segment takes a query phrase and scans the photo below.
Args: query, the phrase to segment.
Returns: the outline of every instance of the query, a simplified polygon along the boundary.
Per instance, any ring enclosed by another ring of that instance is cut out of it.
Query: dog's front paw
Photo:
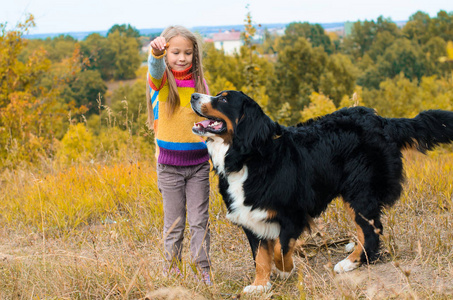
[[[271,290],[271,283],[269,282],[268,281],[266,285],[251,285],[247,286],[243,289],[243,293],[265,293]]]
[[[334,270],[337,273],[343,273],[351,271],[359,267],[362,264],[359,262],[353,262],[347,258],[346,258],[335,265]]]

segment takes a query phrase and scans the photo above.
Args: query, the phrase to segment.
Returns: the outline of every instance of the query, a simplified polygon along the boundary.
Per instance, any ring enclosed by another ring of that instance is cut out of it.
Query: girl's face
[[[193,50],[193,43],[189,40],[181,36],[175,36],[168,41],[169,45],[167,52],[167,60],[170,68],[176,71],[182,71],[188,68],[192,64],[194,48]]]

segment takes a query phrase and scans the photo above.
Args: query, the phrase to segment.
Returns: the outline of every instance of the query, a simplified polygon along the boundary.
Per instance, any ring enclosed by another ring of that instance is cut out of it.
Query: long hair
[[[185,27],[177,25],[178,26],[169,26],[162,32],[161,36],[166,38],[167,42],[174,37],[179,36],[183,37],[191,41],[193,45],[192,71],[192,77],[195,83],[195,92],[206,94],[206,90],[204,76],[203,72],[201,40],[198,37]],[[180,104],[180,100],[175,79],[171,71],[166,57],[165,56],[167,78],[169,89],[169,93],[167,102],[169,115],[172,115],[176,109]]]

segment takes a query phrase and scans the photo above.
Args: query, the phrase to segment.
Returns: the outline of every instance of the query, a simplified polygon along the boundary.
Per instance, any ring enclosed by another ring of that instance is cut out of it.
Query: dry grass
[[[383,243],[384,258],[374,265],[364,266],[348,274],[336,275],[332,272],[332,265],[345,257],[344,243],[355,238],[354,229],[342,207],[341,201],[335,201],[317,221],[318,231],[301,239],[306,245],[296,257],[297,272],[287,280],[274,279],[272,292],[262,295],[239,295],[241,289],[252,281],[254,274],[253,262],[247,241],[242,231],[225,219],[225,208],[216,190],[216,179],[212,177],[211,214],[213,275],[215,286],[207,287],[198,281],[193,271],[186,238],[184,256],[184,278],[163,277],[162,272],[162,202],[156,186],[155,170],[152,163],[129,163],[121,165],[80,164],[76,167],[58,171],[53,168],[42,170],[5,171],[0,178],[0,299],[141,299],[238,299],[311,299],[378,299],[387,298],[420,299],[445,299],[453,297],[453,182],[453,154],[439,151],[427,156],[410,152],[405,155],[407,180],[401,200],[392,208],[385,211]]]

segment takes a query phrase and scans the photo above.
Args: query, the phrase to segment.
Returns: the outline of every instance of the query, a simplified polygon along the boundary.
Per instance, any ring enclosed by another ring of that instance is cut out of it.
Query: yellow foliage
[[[453,41],[449,41],[447,44],[447,56],[450,61],[453,61]]]
[[[335,41],[339,40],[339,38],[338,34],[332,31],[327,31],[325,32],[328,37],[329,35],[329,37],[332,42]]]
[[[252,87],[248,86],[244,86],[242,90],[245,94],[249,95],[253,95],[253,99],[258,103],[259,103],[262,108],[264,108],[267,106],[269,101],[269,97],[265,86],[260,86],[254,89]]]
[[[205,76],[206,80],[208,84],[210,95],[215,95],[220,92],[224,90],[236,90],[236,88],[233,83],[229,81],[225,78],[219,76],[214,79],[210,77],[212,77],[210,73],[206,71]]]
[[[362,95],[362,87],[358,86],[356,86],[356,88],[351,98],[350,99],[348,95],[343,96],[338,108],[350,107],[359,106],[365,106]]]
[[[447,46],[447,56],[443,56],[439,58],[439,61],[442,62],[452,62],[453,60],[453,41],[448,41]]]
[[[301,121],[305,121],[309,119],[314,118],[328,114],[334,112],[336,109],[335,105],[332,100],[324,95],[314,92],[309,96],[310,100],[310,104],[301,111]]]
[[[77,162],[81,160],[86,160],[92,158],[94,150],[93,139],[92,135],[82,122],[75,125],[71,125],[68,131],[63,138],[60,144],[56,155],[58,160],[63,163]]]
[[[8,185],[9,193],[0,197],[3,204],[0,220],[4,225],[32,226],[42,231],[44,226],[47,232],[55,230],[69,232],[83,225],[102,223],[107,218],[119,223],[124,222],[131,218],[141,218],[144,226],[151,228],[161,225],[162,206],[157,186],[157,178],[153,162],[146,161],[141,163],[123,163],[110,166],[95,164],[79,164],[53,173],[35,176],[32,172],[25,173],[22,177],[13,174],[14,178]]]

